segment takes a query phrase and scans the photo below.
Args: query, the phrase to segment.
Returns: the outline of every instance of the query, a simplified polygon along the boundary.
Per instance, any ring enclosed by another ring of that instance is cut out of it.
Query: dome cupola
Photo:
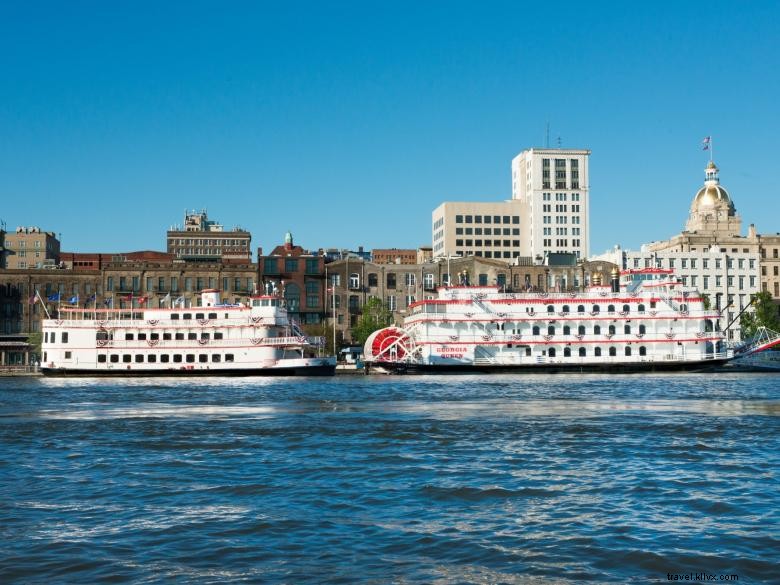
[[[716,232],[731,235],[739,235],[741,227],[741,218],[737,215],[735,206],[727,190],[719,183],[718,168],[713,161],[709,161],[705,171],[705,181],[703,187],[698,190],[691,205],[689,218],[686,227],[686,231],[703,233],[710,232]]]

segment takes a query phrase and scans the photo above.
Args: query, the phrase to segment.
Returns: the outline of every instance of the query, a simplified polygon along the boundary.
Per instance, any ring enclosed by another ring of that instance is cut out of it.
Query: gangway
[[[763,326],[758,327],[754,336],[734,348],[735,357],[742,357],[754,354],[765,350],[780,344],[780,333]]]

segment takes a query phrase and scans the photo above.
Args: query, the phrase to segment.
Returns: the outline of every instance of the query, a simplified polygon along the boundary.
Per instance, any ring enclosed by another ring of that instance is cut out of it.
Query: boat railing
[[[682,355],[672,354],[637,356],[576,356],[566,357],[504,355],[474,358],[474,365],[503,365],[526,364],[552,365],[559,364],[563,365],[580,364],[613,364],[638,363],[653,363],[715,361],[730,359],[734,356],[732,352],[718,352],[704,355]]]
[[[225,327],[252,326],[256,327],[267,326],[286,326],[287,322],[271,317],[262,317],[246,318],[237,316],[227,319],[194,319],[190,320],[150,319],[120,320],[109,319],[105,320],[81,319],[74,320],[52,319],[47,324],[62,328],[79,328],[114,329],[163,328],[180,329],[210,327]]]
[[[205,349],[226,347],[283,346],[324,345],[324,337],[287,336],[283,337],[267,337],[232,339],[207,339],[165,340],[154,339],[142,340],[95,340],[95,348],[100,349],[112,349],[135,350],[195,348]]]

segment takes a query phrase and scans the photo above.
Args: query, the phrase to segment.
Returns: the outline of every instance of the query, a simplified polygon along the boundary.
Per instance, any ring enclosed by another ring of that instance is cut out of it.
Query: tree
[[[375,331],[392,324],[392,314],[386,305],[379,298],[370,298],[363,307],[362,314],[356,326],[352,328],[352,337],[354,344],[362,346],[370,335]]]
[[[777,307],[773,302],[771,294],[767,291],[763,291],[752,295],[752,305],[755,311],[743,313],[740,319],[740,324],[743,340],[754,335],[759,327],[763,326],[769,329],[780,332],[780,320]]]

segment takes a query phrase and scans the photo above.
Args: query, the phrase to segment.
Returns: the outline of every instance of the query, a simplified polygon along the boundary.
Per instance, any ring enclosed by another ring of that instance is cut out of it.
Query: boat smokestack
[[[611,281],[611,291],[616,293],[620,291],[619,276],[619,272],[617,268],[613,268],[610,273]]]

